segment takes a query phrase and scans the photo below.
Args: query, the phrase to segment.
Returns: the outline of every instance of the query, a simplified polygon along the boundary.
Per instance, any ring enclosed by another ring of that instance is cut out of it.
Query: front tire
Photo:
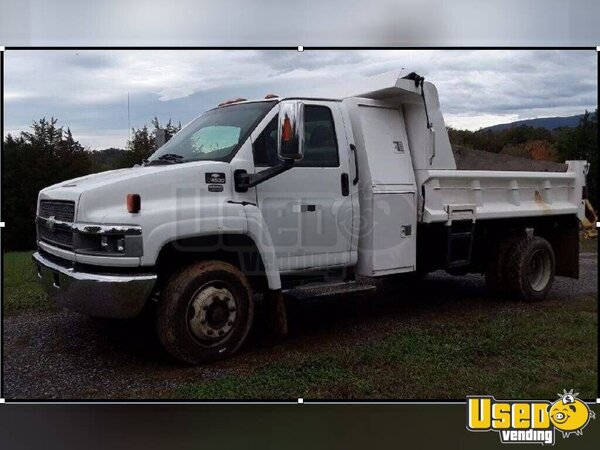
[[[555,256],[552,246],[546,239],[539,237],[525,237],[515,242],[508,252],[506,260],[506,272],[508,284],[512,293],[517,295],[519,299],[529,302],[540,301],[546,297],[552,286],[555,274]]]
[[[192,265],[173,275],[163,290],[157,309],[157,333],[164,348],[175,358],[191,364],[199,364],[226,358],[236,352],[247,337],[253,319],[254,309],[250,286],[247,279],[241,271],[231,264],[220,261],[203,261]]]

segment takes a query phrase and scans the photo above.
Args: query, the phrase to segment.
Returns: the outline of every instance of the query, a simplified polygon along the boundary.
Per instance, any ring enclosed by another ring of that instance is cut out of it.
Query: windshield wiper
[[[182,155],[170,153],[160,155],[157,159],[146,162],[146,165],[159,164],[171,164],[184,162],[184,158]]]
[[[184,158],[182,155],[170,153],[169,153],[161,155],[157,158],[158,160],[177,161],[184,159]]]

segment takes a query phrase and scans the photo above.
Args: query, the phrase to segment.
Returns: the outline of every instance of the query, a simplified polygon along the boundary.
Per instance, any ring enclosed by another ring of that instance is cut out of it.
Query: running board
[[[376,291],[376,286],[357,282],[355,281],[348,282],[316,283],[312,283],[281,291],[286,295],[298,299],[317,299],[322,297],[337,296],[345,296],[371,293]]]

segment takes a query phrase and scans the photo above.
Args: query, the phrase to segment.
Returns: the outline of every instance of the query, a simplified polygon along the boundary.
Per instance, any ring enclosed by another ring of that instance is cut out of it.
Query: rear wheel
[[[485,272],[485,278],[487,286],[490,292],[494,294],[507,294],[510,290],[507,282],[506,269],[506,260],[508,251],[518,240],[522,239],[525,235],[518,235],[515,234],[506,236],[500,240],[494,249],[491,256]]]
[[[552,246],[546,239],[539,237],[526,237],[518,240],[510,249],[507,255],[506,266],[507,281],[512,293],[516,295],[522,300],[530,302],[543,300],[551,289],[555,274],[555,256]]]
[[[233,265],[219,261],[205,261],[191,265],[173,276],[163,291],[157,310],[157,330],[160,341],[169,353],[178,359],[193,364],[198,364],[225,358],[233,354],[244,342],[252,323],[254,308],[249,284],[245,276]]]

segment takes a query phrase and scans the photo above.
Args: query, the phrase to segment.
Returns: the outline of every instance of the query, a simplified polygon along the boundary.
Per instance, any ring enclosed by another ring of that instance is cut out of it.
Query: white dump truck
[[[484,273],[490,288],[527,301],[543,300],[557,275],[578,278],[578,219],[583,217],[587,162],[567,160],[565,172],[457,170],[435,87],[414,72],[404,77],[385,75],[369,81],[349,95],[337,98],[281,98],[271,95],[259,100],[240,99],[224,103],[193,120],[140,166],[82,177],[44,188],[39,194],[37,210],[38,250],[33,257],[40,279],[50,297],[63,306],[93,316],[112,318],[135,318],[148,305],[155,305],[157,332],[164,347],[174,356],[190,363],[200,363],[230,356],[244,341],[252,324],[255,298],[266,298],[277,330],[286,332],[283,292],[316,284],[352,287],[357,277],[380,277],[445,270],[453,274]]]

